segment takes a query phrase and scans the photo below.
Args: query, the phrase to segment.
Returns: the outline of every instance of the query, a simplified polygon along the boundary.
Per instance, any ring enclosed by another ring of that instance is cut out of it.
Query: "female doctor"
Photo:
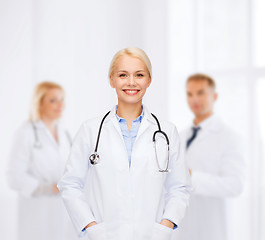
[[[56,185],[64,170],[65,164],[70,147],[71,141],[69,136],[59,123],[58,120],[61,116],[64,105],[64,91],[60,85],[50,82],[42,82],[36,88],[33,97],[30,119],[16,133],[11,151],[8,173],[7,175],[9,184],[11,188],[18,192],[19,195],[18,238],[22,240],[49,240],[74,239],[73,228],[71,234],[71,227],[69,218],[59,195],[58,189]]]
[[[151,64],[148,57],[140,48],[128,48],[119,51],[113,58],[109,72],[110,86],[116,90],[118,103],[110,112],[99,117],[86,121],[81,127],[74,141],[65,173],[58,185],[68,211],[79,236],[86,236],[89,240],[172,240],[173,232],[183,217],[188,203],[189,195],[189,181],[188,174],[180,148],[180,141],[175,125],[157,118],[141,103],[147,89],[150,85],[152,77]]]

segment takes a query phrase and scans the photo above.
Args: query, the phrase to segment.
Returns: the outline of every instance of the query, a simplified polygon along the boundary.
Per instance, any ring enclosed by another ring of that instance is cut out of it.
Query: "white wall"
[[[114,91],[108,85],[108,68],[112,57],[119,49],[130,46],[142,47],[149,54],[153,64],[154,74],[153,83],[150,88],[151,94],[147,93],[147,102],[152,105],[155,112],[166,115],[166,108],[159,107],[157,95],[162,95],[163,103],[167,102],[165,93],[166,85],[165,80],[159,81],[166,72],[166,56],[165,49],[167,38],[165,27],[167,6],[159,1],[140,1],[100,1],[96,3],[92,1],[80,1],[73,3],[73,1],[49,0],[40,0],[35,2],[33,15],[34,21],[33,37],[34,47],[33,55],[34,63],[34,80],[37,82],[47,79],[55,80],[63,84],[68,92],[67,101],[66,118],[68,123],[74,130],[80,123],[80,119],[82,120],[108,110],[116,101]],[[159,9],[159,14],[155,13]]]
[[[253,0],[220,1],[216,0],[166,0],[103,0],[97,1],[81,0],[77,1],[65,0],[10,0],[0,2],[0,112],[0,188],[0,239],[15,240],[16,232],[16,195],[8,187],[5,181],[5,173],[8,153],[13,132],[27,118],[31,94],[35,84],[44,80],[56,81],[64,86],[67,94],[64,122],[73,135],[84,120],[107,111],[116,102],[114,90],[109,87],[107,74],[110,61],[115,52],[127,46],[135,46],[143,48],[149,56],[153,65],[153,81],[144,101],[155,114],[169,117],[181,130],[190,123],[192,116],[186,104],[184,87],[186,77],[193,72],[202,71],[215,76],[220,96],[215,110],[233,127],[239,131],[251,142],[248,157],[249,163],[253,158],[257,162],[258,155],[254,143],[258,137],[256,133],[253,84],[254,79],[264,77],[264,66],[260,51],[261,41],[253,48],[251,13]],[[231,234],[234,239],[249,240],[260,240],[257,232],[262,226],[257,217],[264,219],[264,216],[258,215],[260,200],[256,195],[258,191],[256,175],[259,165],[249,164],[250,182],[253,187],[247,191],[235,209],[237,224]],[[252,60],[252,50],[259,60]],[[263,39],[262,35],[255,33],[256,38]],[[253,63],[257,62],[258,69],[253,69]],[[261,0],[254,0],[260,4]],[[255,12],[260,12],[258,7]],[[241,119],[239,125],[237,119]]]
[[[125,0],[78,1],[62,0],[29,0],[23,1],[12,0],[0,2],[0,31],[1,35],[0,42],[0,79],[1,83],[0,96],[1,123],[0,132],[0,151],[0,178],[1,182],[0,201],[0,239],[14,240],[16,233],[16,195],[8,188],[5,178],[5,170],[7,165],[8,153],[13,133],[23,121],[27,119],[32,91],[36,83],[45,80],[55,81],[63,85],[66,90],[66,107],[64,122],[73,135],[82,122],[87,118],[107,112],[116,102],[115,91],[109,87],[108,78],[108,68],[113,55],[122,48],[130,46],[141,47],[148,53],[153,65],[153,82],[147,94],[145,102],[154,113],[160,115],[167,115],[167,102],[167,28],[165,28],[167,21],[167,5],[163,1],[137,0],[133,1]]]
[[[27,117],[29,103],[33,85],[32,72],[32,40],[31,36],[32,32],[31,10],[32,8],[30,0],[21,1],[16,0],[10,1],[1,1],[0,6],[0,62],[0,110],[1,114],[0,119],[0,185],[1,190],[0,193],[0,229],[1,239],[15,239],[16,233],[16,201],[15,194],[11,192],[5,183],[5,171],[7,163],[7,156],[14,128],[17,128],[21,121]]]
[[[181,129],[191,125],[192,116],[186,104],[185,83],[187,77],[193,73],[202,72],[210,75],[216,80],[219,97],[215,107],[215,112],[222,117],[224,121],[238,132],[246,142],[245,155],[248,173],[245,191],[242,195],[231,202],[229,211],[230,239],[236,239],[247,240],[251,239],[260,240],[264,223],[264,213],[261,209],[263,205],[261,197],[264,192],[261,181],[264,170],[264,159],[260,156],[261,148],[260,144],[256,96],[256,83],[258,79],[265,76],[265,57],[261,60],[261,55],[265,50],[260,40],[264,38],[264,16],[260,14],[265,11],[265,6],[262,0],[236,0],[232,1],[226,0],[221,1],[215,0],[190,0],[186,2],[170,0],[169,24],[170,28],[169,43],[169,86],[168,90],[169,96],[169,118]]]

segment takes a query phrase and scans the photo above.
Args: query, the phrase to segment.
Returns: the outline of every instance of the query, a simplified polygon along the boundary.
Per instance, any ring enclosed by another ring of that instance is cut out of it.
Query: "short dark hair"
[[[191,81],[199,81],[204,80],[208,82],[209,86],[213,88],[215,91],[216,87],[216,84],[213,78],[208,75],[200,73],[195,73],[197,74],[194,74],[188,77],[186,83],[187,84]]]

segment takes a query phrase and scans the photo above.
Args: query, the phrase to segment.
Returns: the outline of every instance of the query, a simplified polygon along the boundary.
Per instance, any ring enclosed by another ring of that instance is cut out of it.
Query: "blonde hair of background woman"
[[[48,91],[52,89],[59,89],[63,91],[64,93],[64,91],[61,85],[58,84],[53,82],[46,81],[38,84],[35,88],[32,99],[31,104],[31,106],[29,120],[33,122],[41,119],[41,114],[40,107],[45,96]]]
[[[147,55],[142,49],[133,47],[129,47],[131,48],[126,48],[119,51],[115,54],[111,62],[109,70],[109,77],[113,75],[114,69],[117,61],[119,57],[126,55],[133,57],[135,57],[143,61],[146,66],[147,67],[150,78],[152,78],[152,68],[150,60]]]

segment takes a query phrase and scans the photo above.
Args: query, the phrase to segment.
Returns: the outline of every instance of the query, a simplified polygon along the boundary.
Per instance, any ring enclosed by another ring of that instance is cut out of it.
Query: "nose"
[[[128,78],[128,83],[127,81],[128,85],[133,86],[135,85],[135,80],[133,74],[130,74]]]
[[[197,100],[196,96],[192,95],[188,95],[187,98],[188,102],[191,104],[193,104],[197,102]]]
[[[192,96],[191,98],[190,96],[190,100],[192,103],[196,103],[197,101],[197,97],[196,96]]]
[[[57,102],[57,106],[60,108],[63,108],[64,104],[64,102],[62,100]]]

